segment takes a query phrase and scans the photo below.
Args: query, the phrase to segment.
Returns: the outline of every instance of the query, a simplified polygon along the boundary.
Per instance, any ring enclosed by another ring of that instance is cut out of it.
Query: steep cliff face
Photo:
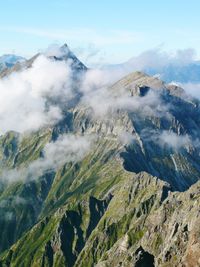
[[[90,256],[97,255],[95,259],[98,266],[198,266],[199,262],[199,213],[198,209],[199,201],[199,184],[197,184],[185,193],[170,193],[167,198],[161,198],[168,188],[152,177],[148,178],[147,174],[140,174],[139,179],[143,185],[137,184],[137,193],[136,195],[133,181],[129,184],[124,185],[110,204],[109,208],[101,221],[105,228],[101,229],[101,223],[98,225],[99,229],[95,231],[88,241],[90,246],[83,250],[81,253],[76,266],[86,266]],[[120,204],[120,208],[114,209],[122,195],[125,201]],[[148,194],[143,194],[148,186]],[[113,244],[108,243],[113,238]],[[104,244],[109,244],[106,250]],[[94,244],[98,244],[97,248]]]
[[[0,137],[0,216],[0,251],[0,266],[6,267],[31,266],[43,267],[58,266],[113,267],[120,266],[199,266],[199,197],[200,157],[199,153],[200,127],[200,114],[199,101],[186,95],[182,89],[173,85],[168,85],[156,78],[137,72],[129,75],[107,88],[95,89],[89,94],[80,88],[87,69],[64,45],[64,57],[49,57],[57,61],[63,60],[67,62],[68,58],[73,62],[74,73],[79,71],[78,79],[73,77],[75,92],[72,103],[65,105],[61,98],[47,100],[47,105],[51,105],[53,101],[60,102],[63,115],[61,120],[52,126],[44,127],[37,131],[24,133],[8,132]],[[25,64],[30,68],[34,58]]]

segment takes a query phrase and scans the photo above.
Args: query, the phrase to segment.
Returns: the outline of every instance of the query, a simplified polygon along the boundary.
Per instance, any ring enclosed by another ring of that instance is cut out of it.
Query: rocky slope
[[[140,72],[132,73],[106,89],[99,89],[89,94],[79,89],[83,77],[88,69],[64,47],[65,52],[63,57],[51,56],[52,60],[63,60],[67,62],[69,57],[73,64],[74,73],[81,72],[79,79],[75,79],[76,86],[76,100],[69,107],[62,106],[63,116],[62,120],[52,126],[42,128],[38,131],[21,134],[14,132],[8,132],[0,137],[1,180],[0,195],[0,224],[1,228],[0,239],[0,266],[4,267],[33,266],[37,267],[68,266],[96,266],[100,267],[133,266],[198,266],[200,261],[199,220],[200,188],[199,184],[200,160],[199,150],[200,126],[200,110],[198,101],[185,94],[181,88],[165,84],[158,79]],[[45,152],[49,144],[60,144],[60,137],[73,134],[77,138],[85,138],[90,141],[89,149],[75,160],[74,153],[85,148],[85,143],[81,144],[69,155],[60,148],[55,153],[51,165],[56,164],[56,168],[50,167],[38,172],[38,168],[43,168],[45,162]],[[31,67],[34,58],[29,61],[25,67]]]

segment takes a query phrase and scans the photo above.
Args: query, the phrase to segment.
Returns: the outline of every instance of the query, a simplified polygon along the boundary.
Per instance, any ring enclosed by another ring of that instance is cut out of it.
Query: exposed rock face
[[[72,266],[81,267],[105,267],[178,266],[186,267],[199,266],[200,260],[200,229],[199,225],[200,185],[200,159],[199,150],[200,128],[200,115],[199,102],[187,96],[181,88],[167,85],[155,77],[151,77],[140,72],[136,72],[126,76],[108,89],[109,101],[114,103],[103,116],[95,116],[90,105],[83,101],[80,93],[77,99],[66,111],[63,105],[64,118],[53,127],[43,128],[36,132],[23,135],[12,131],[0,137],[0,166],[2,175],[4,169],[14,171],[26,168],[33,162],[44,157],[44,146],[50,142],[58,140],[61,135],[69,133],[78,136],[95,136],[92,148],[82,159],[76,162],[65,161],[58,169],[49,170],[39,177],[32,175],[34,179],[13,181],[9,183],[2,180],[0,185],[0,241],[0,266],[5,267],[31,266],[38,267]],[[88,69],[64,46],[64,58],[57,57],[52,60],[72,60],[75,69],[83,74]],[[30,68],[34,58],[27,63]]]
[[[143,211],[138,216],[136,213],[136,219],[132,221],[134,228],[130,227],[126,234],[130,237],[128,244],[129,244],[125,252],[121,250],[120,240],[125,237],[123,237],[109,250],[100,262],[98,266],[120,266],[120,261],[122,262],[121,266],[142,266],[144,265],[136,265],[143,262],[139,260],[137,255],[141,249],[143,255],[149,256],[152,260],[152,265],[155,259],[155,266],[198,266],[199,256],[200,258],[199,249],[199,223],[198,225],[199,215],[197,205],[192,203],[195,201],[199,202],[199,185],[195,185],[188,191],[184,193],[170,193],[166,200],[161,204],[159,208],[152,207],[150,212]],[[195,196],[195,199],[192,200],[190,196]],[[190,247],[192,241],[193,243],[192,248]],[[151,254],[154,257],[150,257]]]

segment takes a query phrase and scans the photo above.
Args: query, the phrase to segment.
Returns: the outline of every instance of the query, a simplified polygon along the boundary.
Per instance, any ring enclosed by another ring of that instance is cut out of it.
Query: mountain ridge
[[[24,133],[8,132],[0,137],[1,177],[5,177],[5,181],[1,178],[0,203],[1,248],[0,267],[35,266],[40,267],[73,266],[123,267],[146,265],[149,258],[152,266],[194,266],[199,260],[198,224],[199,216],[199,162],[200,114],[199,101],[184,94],[181,88],[167,84],[154,77],[138,72],[132,73],[106,88],[83,90],[81,82],[85,84],[84,75],[90,75],[90,70],[84,70],[81,80],[74,79],[78,101],[69,106],[62,105],[63,118],[55,124],[32,132]]]

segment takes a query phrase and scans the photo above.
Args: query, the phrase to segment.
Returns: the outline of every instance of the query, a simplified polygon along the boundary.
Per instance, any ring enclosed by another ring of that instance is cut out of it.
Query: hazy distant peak
[[[25,61],[26,59],[20,56],[19,56],[12,54],[5,54],[0,57],[0,71],[2,71],[8,68],[9,68],[13,67],[16,63],[20,63]]]
[[[74,68],[80,70],[87,70],[87,68],[76,56],[70,49],[68,45],[65,42],[65,44],[61,46],[55,45],[49,47],[45,53],[46,56],[53,59],[58,60],[71,61],[72,68]]]
[[[20,61],[24,61],[25,59],[26,58],[13,54],[5,54],[0,57],[0,62],[13,63],[19,62]]]

